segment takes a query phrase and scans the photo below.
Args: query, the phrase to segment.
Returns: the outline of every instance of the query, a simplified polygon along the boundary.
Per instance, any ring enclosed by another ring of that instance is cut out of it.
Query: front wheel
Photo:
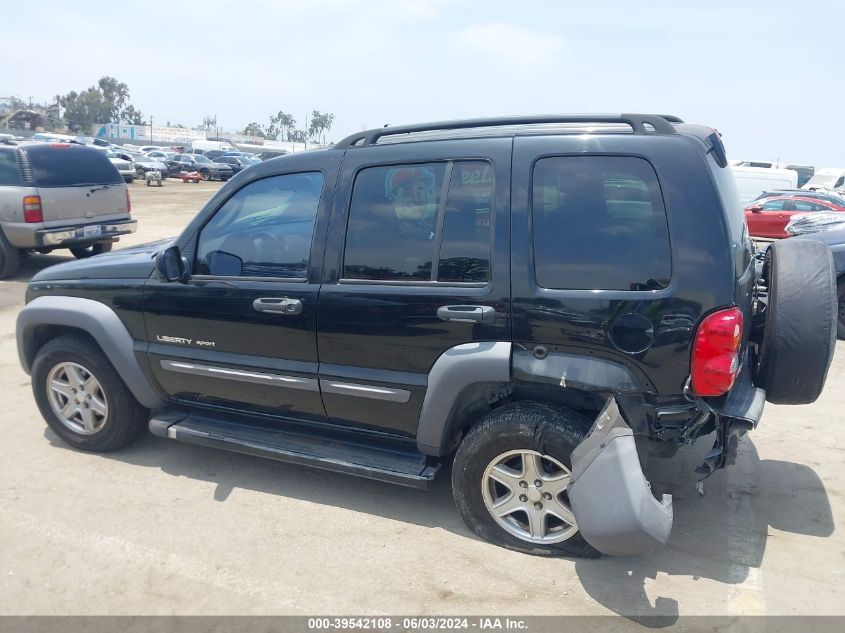
[[[590,420],[572,411],[556,405],[534,402],[518,402],[492,411],[466,435],[456,453],[452,474],[452,487],[457,507],[468,527],[481,538],[494,544],[523,553],[549,556],[598,557],[602,555],[581,537],[568,498],[567,489],[571,479],[571,452],[587,434],[591,426]]]
[[[115,450],[132,442],[143,429],[147,418],[147,411],[137,402],[105,355],[91,339],[77,335],[65,335],[50,341],[41,348],[35,358],[32,369],[32,388],[38,406],[49,427],[64,441],[75,448],[88,451],[105,452]]]
[[[838,305],[837,318],[837,337],[840,339],[845,339],[845,278],[841,278],[838,284],[837,291],[837,301]]]

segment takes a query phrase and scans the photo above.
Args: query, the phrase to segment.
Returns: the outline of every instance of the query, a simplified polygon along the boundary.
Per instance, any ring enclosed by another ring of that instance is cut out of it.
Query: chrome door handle
[[[467,305],[448,305],[437,308],[437,317],[442,320],[456,322],[467,322],[490,323],[494,322],[496,317],[495,309],[491,306]]]
[[[274,314],[287,315],[299,315],[302,311],[302,302],[297,299],[293,299],[282,297],[274,297],[272,298],[258,298],[253,301],[253,307],[256,311]]]

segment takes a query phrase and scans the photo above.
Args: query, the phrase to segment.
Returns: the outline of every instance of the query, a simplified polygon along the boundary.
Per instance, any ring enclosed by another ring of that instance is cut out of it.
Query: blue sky
[[[325,0],[321,2],[254,0],[63,2],[40,0],[32,3],[2,2],[4,65],[0,77],[0,96],[45,99],[59,93],[83,89],[107,73],[129,84],[133,104],[156,121],[197,125],[205,115],[217,114],[222,127],[233,132],[253,120],[264,124],[279,109],[292,113],[301,126],[312,109],[335,113],[331,140],[365,127],[497,114],[644,111],[676,114],[688,121],[714,126],[722,132],[731,157],[769,159],[845,168],[845,122],[838,120],[845,109],[845,1],[659,2],[567,2],[436,0]]]

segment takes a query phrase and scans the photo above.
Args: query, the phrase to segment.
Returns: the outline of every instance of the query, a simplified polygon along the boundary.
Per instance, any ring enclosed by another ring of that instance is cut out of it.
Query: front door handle
[[[460,322],[467,322],[490,323],[494,322],[496,318],[495,309],[491,306],[467,305],[448,305],[437,308],[437,314],[438,318],[445,321]]]
[[[253,301],[253,307],[256,311],[274,314],[287,315],[299,315],[302,311],[302,302],[297,299],[293,299],[282,297],[273,297],[271,298],[258,298]]]

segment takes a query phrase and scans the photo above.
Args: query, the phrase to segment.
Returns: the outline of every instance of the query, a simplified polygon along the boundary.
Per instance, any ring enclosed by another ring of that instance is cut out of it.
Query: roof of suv
[[[677,116],[654,114],[561,114],[481,118],[435,122],[398,126],[386,126],[358,132],[346,137],[332,147],[342,149],[390,143],[498,136],[514,136],[544,134],[588,134],[602,133],[648,135],[656,134],[665,135],[679,134],[698,139],[711,151],[720,167],[727,166],[727,158],[719,133],[711,127],[687,124]]]
[[[382,138],[401,135],[406,139],[417,140],[420,133],[429,132],[449,133],[449,137],[482,135],[485,131],[508,136],[526,132],[535,134],[538,126],[543,126],[541,131],[563,133],[570,132],[581,133],[585,130],[600,132],[647,134],[652,133],[669,134],[699,131],[698,126],[680,125],[684,123],[680,118],[672,115],[642,114],[553,114],[547,115],[513,116],[454,120],[397,126],[385,126],[355,133],[339,141],[334,147],[339,148],[376,144]]]

